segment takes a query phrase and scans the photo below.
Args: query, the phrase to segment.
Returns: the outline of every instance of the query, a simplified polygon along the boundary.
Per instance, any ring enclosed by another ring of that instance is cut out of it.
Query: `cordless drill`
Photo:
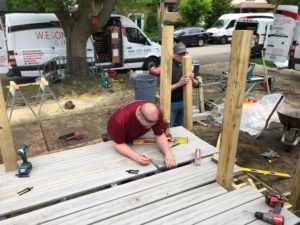
[[[274,211],[277,214],[279,214],[284,205],[284,200],[283,196],[279,192],[274,189],[272,189],[266,193],[265,200],[268,205],[274,208],[273,212]]]
[[[266,222],[270,224],[277,225],[284,225],[284,217],[281,215],[279,215],[271,211],[272,212],[267,213],[257,212],[255,212],[255,217],[262,220],[262,221]]]
[[[264,221],[270,224],[277,225],[283,225],[284,223],[284,216],[278,214],[280,213],[282,208],[283,208],[284,203],[284,199],[282,195],[277,191],[274,188],[266,193],[265,200],[266,204],[274,208],[274,210],[267,213],[257,212],[255,212],[255,217]]]
[[[29,149],[27,144],[22,144],[17,151],[17,153],[21,158],[23,161],[19,168],[18,173],[16,176],[21,177],[28,177],[30,172],[31,172],[32,168],[32,164],[29,162],[28,162],[26,153],[27,153]]]

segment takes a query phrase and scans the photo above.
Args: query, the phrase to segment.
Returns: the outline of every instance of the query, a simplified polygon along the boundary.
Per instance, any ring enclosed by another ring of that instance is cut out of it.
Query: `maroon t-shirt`
[[[124,104],[109,118],[107,126],[107,130],[108,134],[112,140],[118,144],[125,143],[129,143],[143,135],[150,130],[144,127],[138,120],[136,116],[136,109],[141,105],[150,101],[144,100],[138,100],[128,103]],[[160,135],[164,132],[163,113],[158,106],[159,114],[159,118],[157,122],[151,127],[155,135]]]

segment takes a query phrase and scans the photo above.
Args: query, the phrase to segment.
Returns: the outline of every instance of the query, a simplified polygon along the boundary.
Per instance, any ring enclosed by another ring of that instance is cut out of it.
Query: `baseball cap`
[[[182,54],[186,53],[186,46],[181,42],[178,43],[177,42],[173,48],[173,51],[174,53],[179,55]]]

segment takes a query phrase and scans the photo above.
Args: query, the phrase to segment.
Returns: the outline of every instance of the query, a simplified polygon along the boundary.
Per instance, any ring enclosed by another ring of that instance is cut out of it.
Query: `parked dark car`
[[[181,42],[188,46],[189,45],[196,45],[201,47],[202,46],[206,43],[208,42],[208,35],[202,27],[185,27],[183,28],[177,28],[174,32],[174,40],[176,43]],[[156,40],[157,42],[161,44],[161,36],[158,36]]]

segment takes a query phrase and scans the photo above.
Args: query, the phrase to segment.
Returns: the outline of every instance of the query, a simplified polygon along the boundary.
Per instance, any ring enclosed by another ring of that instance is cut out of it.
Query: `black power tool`
[[[18,173],[16,176],[21,177],[29,177],[29,173],[31,172],[32,168],[32,164],[29,162],[28,162],[26,154],[28,151],[29,150],[28,145],[24,144],[22,144],[17,151],[17,153],[21,158],[23,161],[19,168]]]

